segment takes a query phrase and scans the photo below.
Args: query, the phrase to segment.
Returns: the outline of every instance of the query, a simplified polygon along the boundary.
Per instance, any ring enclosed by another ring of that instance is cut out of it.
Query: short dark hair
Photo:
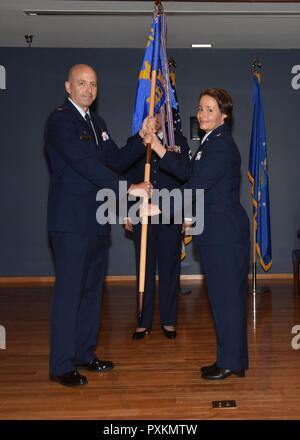
[[[209,88],[200,93],[199,101],[200,100],[202,96],[206,95],[210,96],[216,100],[221,113],[225,114],[228,117],[223,121],[231,125],[232,121],[233,102],[231,97],[227,91],[223,89],[219,88]]]

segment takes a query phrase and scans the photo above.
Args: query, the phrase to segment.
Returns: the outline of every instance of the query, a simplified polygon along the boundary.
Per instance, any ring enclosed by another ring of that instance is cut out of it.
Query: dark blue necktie
[[[94,140],[98,147],[98,140],[93,126],[89,115],[87,112],[85,115],[85,119],[90,129],[90,130],[93,134],[93,136]]]

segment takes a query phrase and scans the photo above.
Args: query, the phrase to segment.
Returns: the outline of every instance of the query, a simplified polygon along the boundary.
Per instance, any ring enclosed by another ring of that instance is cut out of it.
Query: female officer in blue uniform
[[[202,156],[196,154],[187,169],[189,180],[182,188],[199,189],[204,189],[204,232],[200,235],[194,236],[193,240],[201,259],[203,271],[205,275],[215,326],[217,341],[216,362],[209,366],[201,368],[203,379],[219,380],[224,379],[233,374],[239,377],[243,377],[248,366],[247,329],[247,281],[250,247],[249,221],[246,213],[239,200],[240,172],[241,159],[240,154],[231,134],[230,127],[233,106],[231,97],[224,89],[210,88],[201,93],[199,101],[199,108],[197,116],[200,128],[206,132],[202,142]],[[159,142],[158,138],[153,136],[152,147],[161,159],[160,167],[171,172],[180,166],[179,158],[168,152]]]

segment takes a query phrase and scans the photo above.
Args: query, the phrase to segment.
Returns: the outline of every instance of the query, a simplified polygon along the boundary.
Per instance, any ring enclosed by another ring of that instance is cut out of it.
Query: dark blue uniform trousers
[[[206,245],[196,246],[201,258],[203,271],[205,275],[210,303],[212,310],[215,325],[217,340],[217,365],[221,368],[229,369],[235,371],[243,370],[248,368],[247,322],[247,308],[248,270],[250,246],[248,242],[240,244],[217,245],[205,246]]]
[[[95,348],[97,344],[100,321],[103,283],[106,272],[110,240],[109,236],[96,234],[88,234],[61,232],[51,232],[51,238],[54,254],[56,273],[56,280],[52,308],[50,356],[50,376],[59,376],[74,369],[76,364],[90,362],[95,356]]]
[[[152,324],[153,313],[155,294],[155,284],[156,266],[158,266],[159,284],[159,299],[160,317],[161,325],[176,325],[177,319],[178,298],[180,286],[179,278],[180,274],[181,236],[181,225],[176,224],[172,225],[154,224],[148,224],[147,252],[143,314],[138,326],[142,327],[151,328]],[[141,224],[133,226],[133,235],[135,247],[137,274],[139,274],[140,246],[141,232]],[[137,276],[137,305],[139,298],[138,292],[139,288],[139,276]]]

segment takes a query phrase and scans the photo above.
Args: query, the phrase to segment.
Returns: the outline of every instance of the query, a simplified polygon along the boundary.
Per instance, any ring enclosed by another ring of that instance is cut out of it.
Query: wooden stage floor
[[[115,363],[115,370],[102,374],[84,372],[90,382],[85,386],[77,388],[67,388],[48,380],[48,353],[49,319],[52,289],[39,287],[31,288],[15,288],[1,287],[0,292],[0,324],[6,328],[6,350],[0,350],[0,419],[47,419],[158,420],[249,419],[300,419],[300,350],[292,349],[292,327],[300,324],[300,299],[294,298],[291,283],[269,284],[271,292],[257,295],[255,308],[252,297],[249,293],[248,315],[250,366],[245,378],[230,377],[223,381],[205,381],[200,377],[199,367],[215,361],[215,348],[214,331],[205,289],[199,282],[183,284],[192,289],[192,293],[186,296],[180,295],[177,340],[167,340],[160,329],[157,307],[151,334],[144,340],[134,342],[131,338],[135,325],[134,289],[133,285],[111,284],[105,288],[101,334],[97,351],[100,358],[111,360]],[[237,407],[233,409],[212,409],[212,400],[236,400]]]

